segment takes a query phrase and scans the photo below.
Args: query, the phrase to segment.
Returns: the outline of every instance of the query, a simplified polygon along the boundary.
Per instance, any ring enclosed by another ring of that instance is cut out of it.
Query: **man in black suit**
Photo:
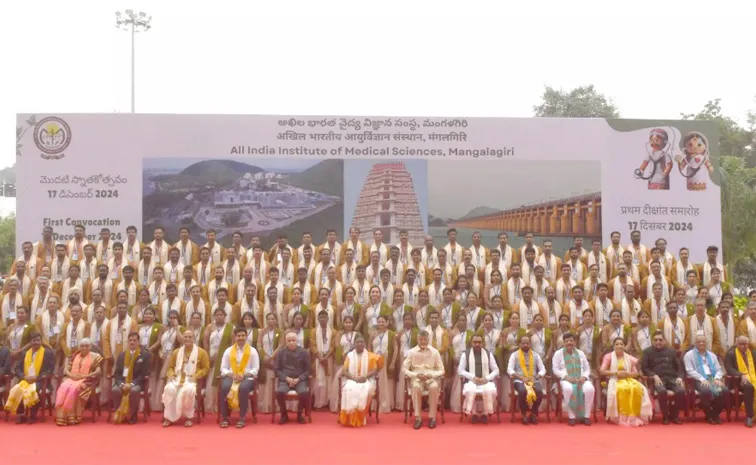
[[[6,410],[19,413],[25,408],[23,399],[26,394],[33,393],[32,389],[36,390],[37,396],[41,397],[43,386],[42,380],[53,373],[55,366],[55,353],[51,348],[42,346],[42,339],[40,333],[31,333],[30,338],[30,348],[22,354],[15,367],[15,374],[19,381],[9,392],[8,400],[5,406]],[[36,402],[30,409],[27,422],[32,423],[36,421],[37,412],[40,406],[40,402]],[[26,355],[30,354],[31,363],[25,368]],[[22,423],[27,420],[22,416],[18,416],[17,423]],[[42,356],[41,363],[38,357]]]
[[[114,375],[114,382],[111,395],[114,409],[116,407],[115,423],[120,423],[126,421],[130,424],[136,424],[141,392],[149,381],[150,371],[150,352],[140,350],[139,343],[139,333],[133,332],[128,335],[128,350],[118,355],[115,366]],[[122,404],[125,395],[128,400],[128,408]]]
[[[736,346],[729,349],[725,356],[724,363],[727,375],[735,379],[738,384],[737,388],[742,392],[746,413],[745,426],[751,428],[753,427],[754,411],[754,382],[756,375],[751,369],[756,362],[756,350],[749,348],[749,339],[745,336],[738,336]],[[738,358],[740,358],[745,369],[745,372],[740,370],[738,364]]]

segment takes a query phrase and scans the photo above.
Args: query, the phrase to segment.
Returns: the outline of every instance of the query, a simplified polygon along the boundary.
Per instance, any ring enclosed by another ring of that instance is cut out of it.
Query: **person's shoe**
[[[670,424],[670,420],[666,418],[665,417],[662,421],[663,426],[664,425],[668,425]]]
[[[719,416],[714,416],[713,418],[714,424],[719,425],[723,424]]]
[[[289,420],[287,415],[281,415],[281,416],[278,423],[279,425],[283,425],[287,423],[288,423]]]
[[[527,416],[523,416],[522,420],[522,424],[526,426],[530,424],[529,420]]]
[[[414,423],[413,427],[415,430],[419,430],[422,426],[423,422],[421,418],[416,418]]]
[[[746,418],[745,422],[745,426],[749,428],[752,428],[753,426],[753,418]]]
[[[576,419],[570,418],[568,420],[568,425],[571,426],[575,426],[576,423],[575,420]]]
[[[437,419],[433,418],[429,420],[429,424],[428,425],[429,429],[433,429],[436,428],[436,420]]]
[[[683,423],[683,422],[680,418],[676,418],[672,420],[673,423],[677,425],[682,425]]]
[[[34,424],[38,421],[37,420],[36,416],[32,416],[28,418],[27,423],[29,425]]]
[[[26,423],[26,417],[22,415],[18,415],[15,422],[17,424],[22,424]]]
[[[591,426],[591,420],[588,418],[584,418],[583,420],[583,424],[586,426]]]
[[[488,422],[488,415],[482,415],[480,418],[480,422],[483,424],[487,424]]]
[[[471,423],[473,424],[477,424],[478,422],[478,416],[476,415],[472,415],[471,418]]]
[[[133,425],[137,424],[137,418],[133,417],[128,420],[128,424]]]
[[[297,422],[300,424],[306,424],[307,422],[307,420],[304,415],[301,414],[297,416]]]
[[[536,425],[538,424],[538,419],[536,415],[530,415],[530,419],[529,420],[531,424]]]
[[[715,425],[716,423],[713,417],[712,417],[708,415],[706,417],[706,422],[711,425]]]

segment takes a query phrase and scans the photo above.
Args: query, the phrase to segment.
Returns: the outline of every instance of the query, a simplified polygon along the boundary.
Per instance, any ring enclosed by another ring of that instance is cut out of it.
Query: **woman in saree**
[[[62,426],[79,424],[83,412],[87,402],[95,391],[97,382],[100,378],[102,357],[96,353],[91,351],[92,346],[90,338],[83,338],[79,343],[78,350],[69,358],[64,370],[64,379],[57,391],[55,407],[56,411],[56,424]]]
[[[342,324],[344,329],[337,333],[335,338],[334,365],[336,372],[331,381],[332,384],[329,390],[329,407],[332,412],[339,412],[339,385],[343,381],[341,375],[345,357],[355,346],[355,338],[358,332],[354,330],[354,317],[348,315],[343,318]]]
[[[378,374],[379,397],[378,401],[380,413],[390,413],[394,404],[395,383],[404,382],[402,373],[396,373],[397,368],[401,371],[401,367],[397,367],[397,353],[395,346],[396,333],[392,330],[388,329],[388,316],[379,314],[376,318],[376,331],[371,331],[368,345],[370,352],[383,357],[384,362]],[[371,288],[371,297],[372,299],[373,293]]]
[[[375,376],[382,367],[384,360],[382,356],[368,352],[365,347],[366,343],[362,335],[355,333],[354,348],[345,357],[342,367],[339,371],[345,379],[341,401],[339,423],[345,426],[360,427],[366,425],[370,404],[375,393],[376,383]]]
[[[501,371],[502,381],[500,398],[505,411],[509,411],[510,401],[509,403],[510,387],[510,378],[506,371],[506,365],[511,353],[518,350],[519,339],[526,334],[526,330],[520,327],[520,317],[519,313],[511,313],[509,316],[509,326],[504,329],[501,333],[500,340],[502,365],[505,370]],[[568,321],[569,323],[569,316],[565,315]]]
[[[152,307],[149,290],[147,288],[143,288],[139,293],[136,304],[132,307],[131,312],[131,318],[139,324],[143,323],[144,314],[145,310]]]
[[[252,312],[248,311],[243,314],[241,318],[242,323],[242,327],[246,330],[247,334],[246,340],[249,345],[254,348],[258,348],[259,332],[260,332],[259,325],[257,319]]]
[[[274,393],[274,362],[276,352],[282,338],[283,330],[278,327],[278,323],[277,316],[273,313],[269,313],[265,316],[266,326],[259,332],[257,349],[260,359],[260,368],[258,379],[259,411],[263,413],[268,413],[272,412],[273,404],[276,401]]]
[[[625,343],[623,338],[618,337],[613,340],[614,350],[604,356],[600,371],[601,376],[608,377],[606,415],[607,420],[622,426],[642,426],[648,423],[652,416],[652,404],[647,389],[637,378],[639,377],[638,360],[625,352]]]
[[[447,377],[451,386],[450,393],[450,408],[455,413],[459,413],[462,411],[461,397],[461,391],[462,387],[460,378],[457,374],[457,369],[460,357],[464,355],[468,348],[471,347],[471,341],[474,331],[468,328],[468,316],[462,313],[458,315],[455,328],[451,333],[450,359],[453,364],[450,368],[450,372]]]

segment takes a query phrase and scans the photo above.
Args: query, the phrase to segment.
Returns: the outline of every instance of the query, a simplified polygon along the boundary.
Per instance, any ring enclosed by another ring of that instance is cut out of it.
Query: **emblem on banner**
[[[71,139],[71,130],[69,125],[63,120],[57,117],[46,117],[39,121],[34,128],[34,141],[38,149],[43,152],[39,155],[44,159],[51,160],[58,160],[65,156],[64,152],[69,146]]]

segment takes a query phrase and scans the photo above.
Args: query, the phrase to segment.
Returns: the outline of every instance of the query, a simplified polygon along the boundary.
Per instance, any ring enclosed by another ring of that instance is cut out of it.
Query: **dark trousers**
[[[695,381],[695,388],[698,392],[701,405],[708,418],[714,418],[719,417],[724,405],[724,396],[728,394],[725,387],[721,389],[718,396],[714,396],[709,385],[709,387],[704,387],[700,381]]]
[[[743,398],[745,405],[746,416],[749,418],[754,418],[754,385],[748,384],[741,387]]]
[[[515,381],[514,386],[518,396],[519,407],[523,415],[526,415],[528,410],[527,399],[527,389],[523,382]],[[543,398],[543,394],[542,387],[539,381],[536,381],[533,387],[537,397],[532,406],[531,415],[537,415]]]
[[[239,399],[239,410],[240,420],[244,420],[249,406],[249,394],[254,390],[254,380],[250,378],[246,378],[240,382],[238,391]],[[222,419],[228,421],[229,413],[228,403],[226,399],[231,389],[233,383],[233,379],[229,377],[222,378],[220,394],[221,396],[221,415]]]
[[[308,380],[302,380],[292,389],[285,380],[279,380],[278,386],[276,388],[276,396],[279,410],[283,418],[287,416],[286,401],[286,396],[289,391],[294,390],[298,396],[298,416],[302,414],[303,411],[309,408],[310,397]]]
[[[141,386],[133,385],[129,392],[129,418],[133,418],[137,415],[140,404],[141,390]],[[113,404],[113,408],[117,410],[121,403],[123,393],[121,390],[121,385],[113,386],[111,393]]]
[[[660,409],[664,420],[673,420],[678,418],[680,408],[685,405],[685,388],[676,384],[674,379],[669,379],[661,378],[662,382],[662,386],[654,386],[655,394],[658,401]],[[674,405],[670,407],[667,391],[673,392],[674,398]]]

